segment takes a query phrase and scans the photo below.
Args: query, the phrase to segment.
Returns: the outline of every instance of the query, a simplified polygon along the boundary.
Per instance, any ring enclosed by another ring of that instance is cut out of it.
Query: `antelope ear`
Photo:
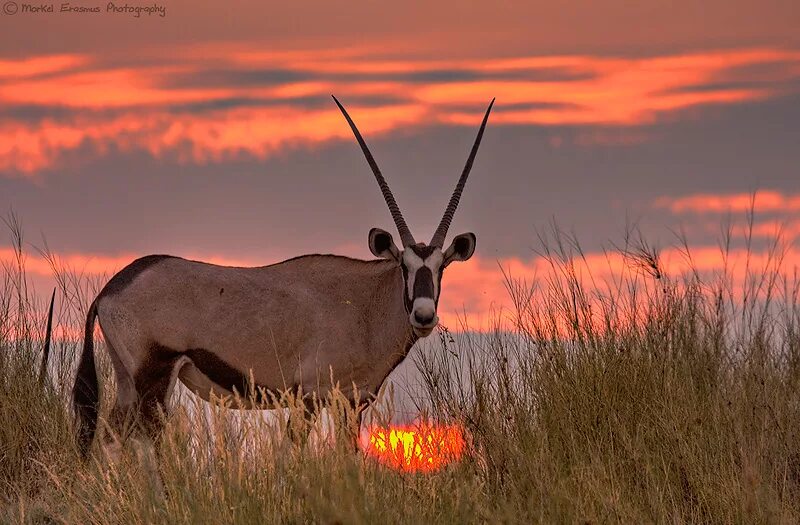
[[[391,234],[384,230],[377,228],[372,228],[369,233],[369,238],[368,242],[371,253],[377,257],[387,259],[394,260],[399,262],[400,258],[400,253],[394,242]]]
[[[466,261],[473,255],[476,245],[476,238],[475,234],[470,232],[458,235],[454,238],[451,244],[444,253],[444,260],[443,264],[445,267],[454,261]]]

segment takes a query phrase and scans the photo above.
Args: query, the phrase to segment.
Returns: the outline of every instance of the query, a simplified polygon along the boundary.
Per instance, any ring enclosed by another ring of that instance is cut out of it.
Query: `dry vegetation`
[[[224,426],[228,411],[213,409],[210,426],[198,423],[196,411],[179,408],[170,416],[158,461],[166,495],[160,495],[132,446],[121,463],[111,465],[96,456],[89,464],[79,461],[73,442],[67,396],[78,343],[64,336],[57,338],[50,374],[42,385],[37,378],[45,310],[28,289],[23,258],[3,270],[0,292],[0,523],[299,523],[496,522],[665,523],[800,523],[800,331],[797,280],[785,277],[777,242],[767,267],[752,268],[745,280],[726,273],[669,277],[660,266],[657,252],[642,242],[628,242],[621,248],[631,266],[618,278],[598,284],[581,267],[581,250],[562,235],[543,244],[542,254],[553,266],[530,287],[509,277],[509,291],[517,306],[512,329],[450,338],[445,332],[416,357],[432,417],[461,423],[469,433],[468,452],[462,460],[432,474],[400,473],[335,444],[319,447],[291,445],[265,427]],[[78,326],[95,284],[52,260],[59,284],[58,323]],[[105,406],[114,391],[107,363],[102,362]]]

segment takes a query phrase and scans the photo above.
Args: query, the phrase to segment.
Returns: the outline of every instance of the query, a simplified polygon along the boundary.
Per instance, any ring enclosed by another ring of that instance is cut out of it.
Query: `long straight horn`
[[[365,141],[361,135],[355,124],[345,109],[335,96],[332,96],[335,102],[343,114],[360,146],[365,157],[375,176],[381,191],[391,213],[393,219],[399,232],[403,247],[407,247],[416,243],[404,219],[389,187],[371,153]]]
[[[473,165],[492,107],[495,101],[494,97],[489,105],[463,171],[449,202],[442,219],[430,243],[431,246],[442,247],[450,225],[458,205],[469,174]]]

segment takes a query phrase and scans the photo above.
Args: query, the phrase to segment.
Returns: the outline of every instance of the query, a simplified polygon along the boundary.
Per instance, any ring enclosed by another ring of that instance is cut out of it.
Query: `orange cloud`
[[[0,126],[0,170],[16,170],[30,175],[56,164],[60,154],[86,144],[101,153],[113,145],[121,151],[145,150],[156,157],[172,155],[185,162],[218,162],[244,153],[257,158],[265,158],[283,149],[306,145],[310,146],[334,139],[350,139],[351,132],[336,108],[321,110],[308,110],[288,106],[221,111],[200,115],[170,115],[159,111],[140,115],[131,113],[105,119],[77,117],[72,123],[62,123],[48,119],[36,124],[7,123]],[[349,110],[358,116],[359,127],[369,136],[374,137],[421,120],[420,108],[412,106],[389,106],[385,107],[354,107]]]
[[[654,202],[654,206],[658,208],[667,209],[673,213],[680,214],[689,212],[696,213],[714,213],[747,212],[752,209],[759,212],[777,212],[790,213],[800,211],[800,194],[784,194],[779,191],[758,191],[755,195],[748,193],[726,194],[695,194],[679,198],[661,197]]]
[[[772,220],[762,222],[754,223],[752,231],[753,236],[770,239],[782,236],[788,240],[800,240],[800,220]]]
[[[0,79],[12,79],[19,80],[38,75],[58,73],[71,70],[87,63],[87,58],[79,55],[48,55],[46,56],[34,57],[16,60],[0,60]]]
[[[159,136],[145,136],[145,147],[154,154],[179,150],[182,144],[190,144],[190,159],[195,162],[218,161],[242,152],[261,158],[281,149],[302,144],[313,145],[333,139],[347,139],[352,135],[336,108],[324,110],[306,110],[289,107],[277,107],[257,110],[236,110],[206,117],[173,118],[168,127]],[[386,107],[351,108],[351,112],[358,115],[359,128],[371,136],[377,136],[396,128],[416,122],[421,118],[419,109],[412,106],[390,106]]]
[[[529,288],[536,284],[540,301],[543,293],[553,293],[552,284],[564,278],[563,266],[552,266],[544,258],[489,260],[475,256],[467,263],[451,265],[444,275],[439,310],[440,323],[451,330],[460,331],[466,322],[466,327],[473,330],[489,330],[501,315],[506,326],[514,319],[515,306],[506,287],[506,275]],[[732,284],[738,298],[749,280],[779,270],[791,276],[793,271],[800,269],[800,248],[787,249],[779,260],[768,250],[732,249],[724,254],[717,246],[691,246],[688,254],[677,248],[668,248],[659,253],[660,270],[669,278],[677,278],[697,272],[710,283],[716,278],[726,275]],[[601,294],[619,293],[620,283],[635,282],[642,288],[656,286],[656,280],[618,252],[601,253],[595,251],[573,259],[571,263],[577,279],[594,304]]]
[[[761,220],[757,217],[752,220],[752,225],[746,220],[730,223],[730,230],[731,238],[738,241],[744,240],[748,238],[771,241],[779,238],[788,242],[800,241],[800,219],[789,218]],[[692,220],[692,226],[693,232],[714,236],[723,233],[727,235],[728,231],[721,231],[727,227],[718,220]]]
[[[726,104],[775,96],[778,82],[791,82],[800,66],[800,53],[787,50],[751,49],[643,58],[615,58],[584,56],[555,56],[468,60],[375,60],[364,50],[323,50],[266,52],[228,45],[224,53],[199,46],[193,53],[155,57],[138,67],[94,67],[90,56],[59,55],[0,62],[0,105],[7,108],[60,107],[59,118],[6,118],[0,128],[0,171],[30,174],[56,165],[63,154],[83,146],[98,156],[110,149],[145,151],[157,157],[172,155],[195,163],[216,162],[242,153],[262,158],[285,148],[314,145],[350,137],[334,107],[308,103],[315,98],[326,102],[331,92],[342,97],[366,134],[371,135],[436,123],[475,126],[492,96],[499,100],[492,120],[495,124],[636,126],[654,121],[658,116],[705,104]],[[585,133],[577,144],[632,143],[648,138],[639,132],[612,134]],[[770,69],[767,78],[740,78],[748,65],[784,64]]]

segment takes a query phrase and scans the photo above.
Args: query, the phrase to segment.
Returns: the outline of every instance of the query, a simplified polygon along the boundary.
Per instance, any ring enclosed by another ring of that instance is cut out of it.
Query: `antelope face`
[[[453,261],[464,261],[470,258],[474,252],[476,241],[474,233],[467,233],[456,236],[449,247],[443,251],[437,246],[418,243],[408,246],[401,252],[396,246],[390,233],[374,227],[369,233],[369,247],[374,256],[396,261],[401,268],[404,281],[403,299],[412,329],[417,337],[427,337],[438,323],[437,309],[441,288],[441,281],[444,269]]]

